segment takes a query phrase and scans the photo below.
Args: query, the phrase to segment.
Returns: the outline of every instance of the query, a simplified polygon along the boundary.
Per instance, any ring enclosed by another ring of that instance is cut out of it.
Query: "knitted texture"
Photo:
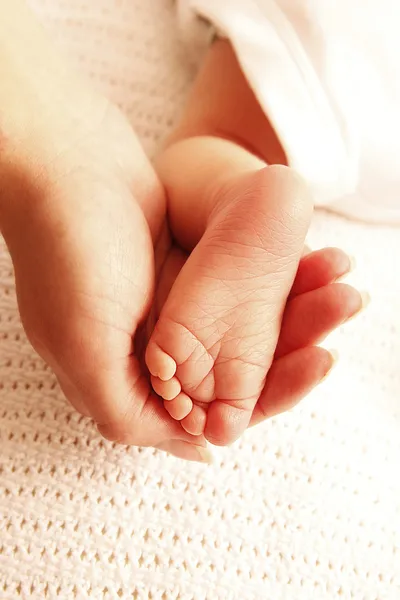
[[[357,258],[358,266],[350,280],[371,292],[373,301],[365,313],[332,336],[328,345],[339,349],[340,363],[330,377],[298,408],[249,432],[232,448],[216,449],[214,466],[187,464],[157,451],[119,446],[101,440],[90,420],[77,415],[64,400],[51,373],[29,347],[18,319],[11,262],[4,245],[0,242],[0,599],[189,600],[398,600],[400,596],[400,324],[399,230],[354,223],[321,211],[314,219],[309,241],[314,246],[339,245]],[[149,153],[153,154],[175,119],[191,80],[176,33],[171,0],[36,0],[33,4],[77,66],[126,111]]]

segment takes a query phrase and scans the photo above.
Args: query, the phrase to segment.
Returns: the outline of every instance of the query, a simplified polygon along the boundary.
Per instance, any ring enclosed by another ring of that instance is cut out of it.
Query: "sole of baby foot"
[[[146,359],[155,391],[165,399],[165,389],[169,382],[160,383],[160,375],[164,378],[173,372],[173,362],[177,366],[172,380],[179,382],[181,390],[196,403],[209,403],[204,436],[215,445],[226,445],[236,440],[247,427],[254,407],[263,388],[266,375],[271,364],[279,333],[283,309],[294,279],[312,213],[312,205],[303,182],[291,170],[284,167],[271,167],[240,176],[224,183],[215,192],[217,198],[205,233],[182,269],[163,308],[147,348]],[[161,365],[172,365],[169,372],[162,371]]]

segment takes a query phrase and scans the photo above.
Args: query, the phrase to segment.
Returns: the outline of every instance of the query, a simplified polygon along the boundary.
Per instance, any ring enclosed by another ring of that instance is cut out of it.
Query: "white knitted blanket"
[[[351,223],[335,216],[322,213],[316,215],[310,236],[313,246],[339,245],[357,257],[358,265],[352,281],[372,292],[373,302],[365,314],[334,335],[328,344],[339,349],[341,360],[333,375],[298,408],[251,431],[233,448],[216,450],[214,466],[186,464],[156,451],[121,447],[102,441],[89,421],[74,413],[63,399],[51,374],[29,347],[19,323],[11,266],[5,247],[0,242],[0,600],[38,599],[283,600],[400,600],[400,230]],[[147,150],[152,154],[172,123],[192,77],[176,38],[172,0],[35,0],[34,5],[69,54],[99,87],[120,104],[131,119]]]

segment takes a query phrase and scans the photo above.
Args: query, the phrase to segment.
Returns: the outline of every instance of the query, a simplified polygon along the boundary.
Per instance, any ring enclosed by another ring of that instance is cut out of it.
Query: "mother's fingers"
[[[74,381],[64,373],[57,373],[61,388],[70,402],[80,413],[93,419],[100,433],[108,440],[130,445],[160,448],[186,460],[196,460],[202,462],[210,462],[210,454],[206,448],[207,443],[203,436],[194,436],[186,432],[178,421],[172,419],[164,407],[161,399],[151,392],[147,378],[143,375],[137,359],[132,355],[121,361],[116,361],[111,369],[84,369],[84,376],[76,377],[77,369],[72,370],[75,377]]]
[[[327,351],[313,345],[346,320],[361,310],[364,304],[364,296],[350,286],[342,284],[331,284],[300,295],[289,300],[285,310],[281,332],[273,363],[268,374],[265,386],[253,413],[251,423],[253,425],[293,407],[327,376],[335,361],[335,357]]]
[[[58,382],[61,389],[67,399],[76,411],[82,415],[87,417],[91,417],[90,411],[86,405],[78,391],[73,384],[72,384],[62,375],[58,375]]]
[[[212,454],[208,448],[199,444],[191,443],[176,439],[172,439],[162,443],[157,446],[158,449],[165,451],[172,455],[185,460],[205,463],[212,464]]]
[[[292,408],[316,386],[325,378],[332,368],[335,362],[335,357],[327,350],[317,347],[306,347],[291,353],[273,362],[267,377],[265,385],[251,418],[250,427],[267,419]]]
[[[320,250],[304,254],[299,264],[297,274],[290,293],[290,298],[299,295],[332,283],[341,277],[350,272],[353,266],[353,262],[347,254],[338,248],[324,248]]]
[[[283,319],[281,331],[274,358],[279,358],[297,349],[318,343],[332,331],[362,309],[364,305],[364,296],[351,286],[340,283],[328,285],[288,300]]]
[[[211,463],[211,455],[207,447],[207,443],[203,436],[193,436],[185,432],[179,422],[171,418],[164,408],[160,399],[151,393],[143,409],[135,421],[129,420],[115,421],[108,424],[98,425],[98,430],[106,439],[129,445],[152,447],[165,451],[179,458],[192,461]]]

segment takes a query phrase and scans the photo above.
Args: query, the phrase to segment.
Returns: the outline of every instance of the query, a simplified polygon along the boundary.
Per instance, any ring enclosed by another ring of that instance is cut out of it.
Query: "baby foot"
[[[206,231],[180,273],[164,306],[147,348],[146,362],[151,374],[154,390],[164,399],[167,410],[175,418],[184,419],[183,425],[191,427],[195,435],[205,420],[203,407],[208,405],[205,435],[214,445],[234,442],[247,427],[254,407],[262,391],[267,373],[272,361],[279,334],[283,310],[293,282],[311,217],[312,207],[302,183],[288,168],[270,167],[256,172],[244,174],[220,186],[217,192],[217,201],[209,219]]]

